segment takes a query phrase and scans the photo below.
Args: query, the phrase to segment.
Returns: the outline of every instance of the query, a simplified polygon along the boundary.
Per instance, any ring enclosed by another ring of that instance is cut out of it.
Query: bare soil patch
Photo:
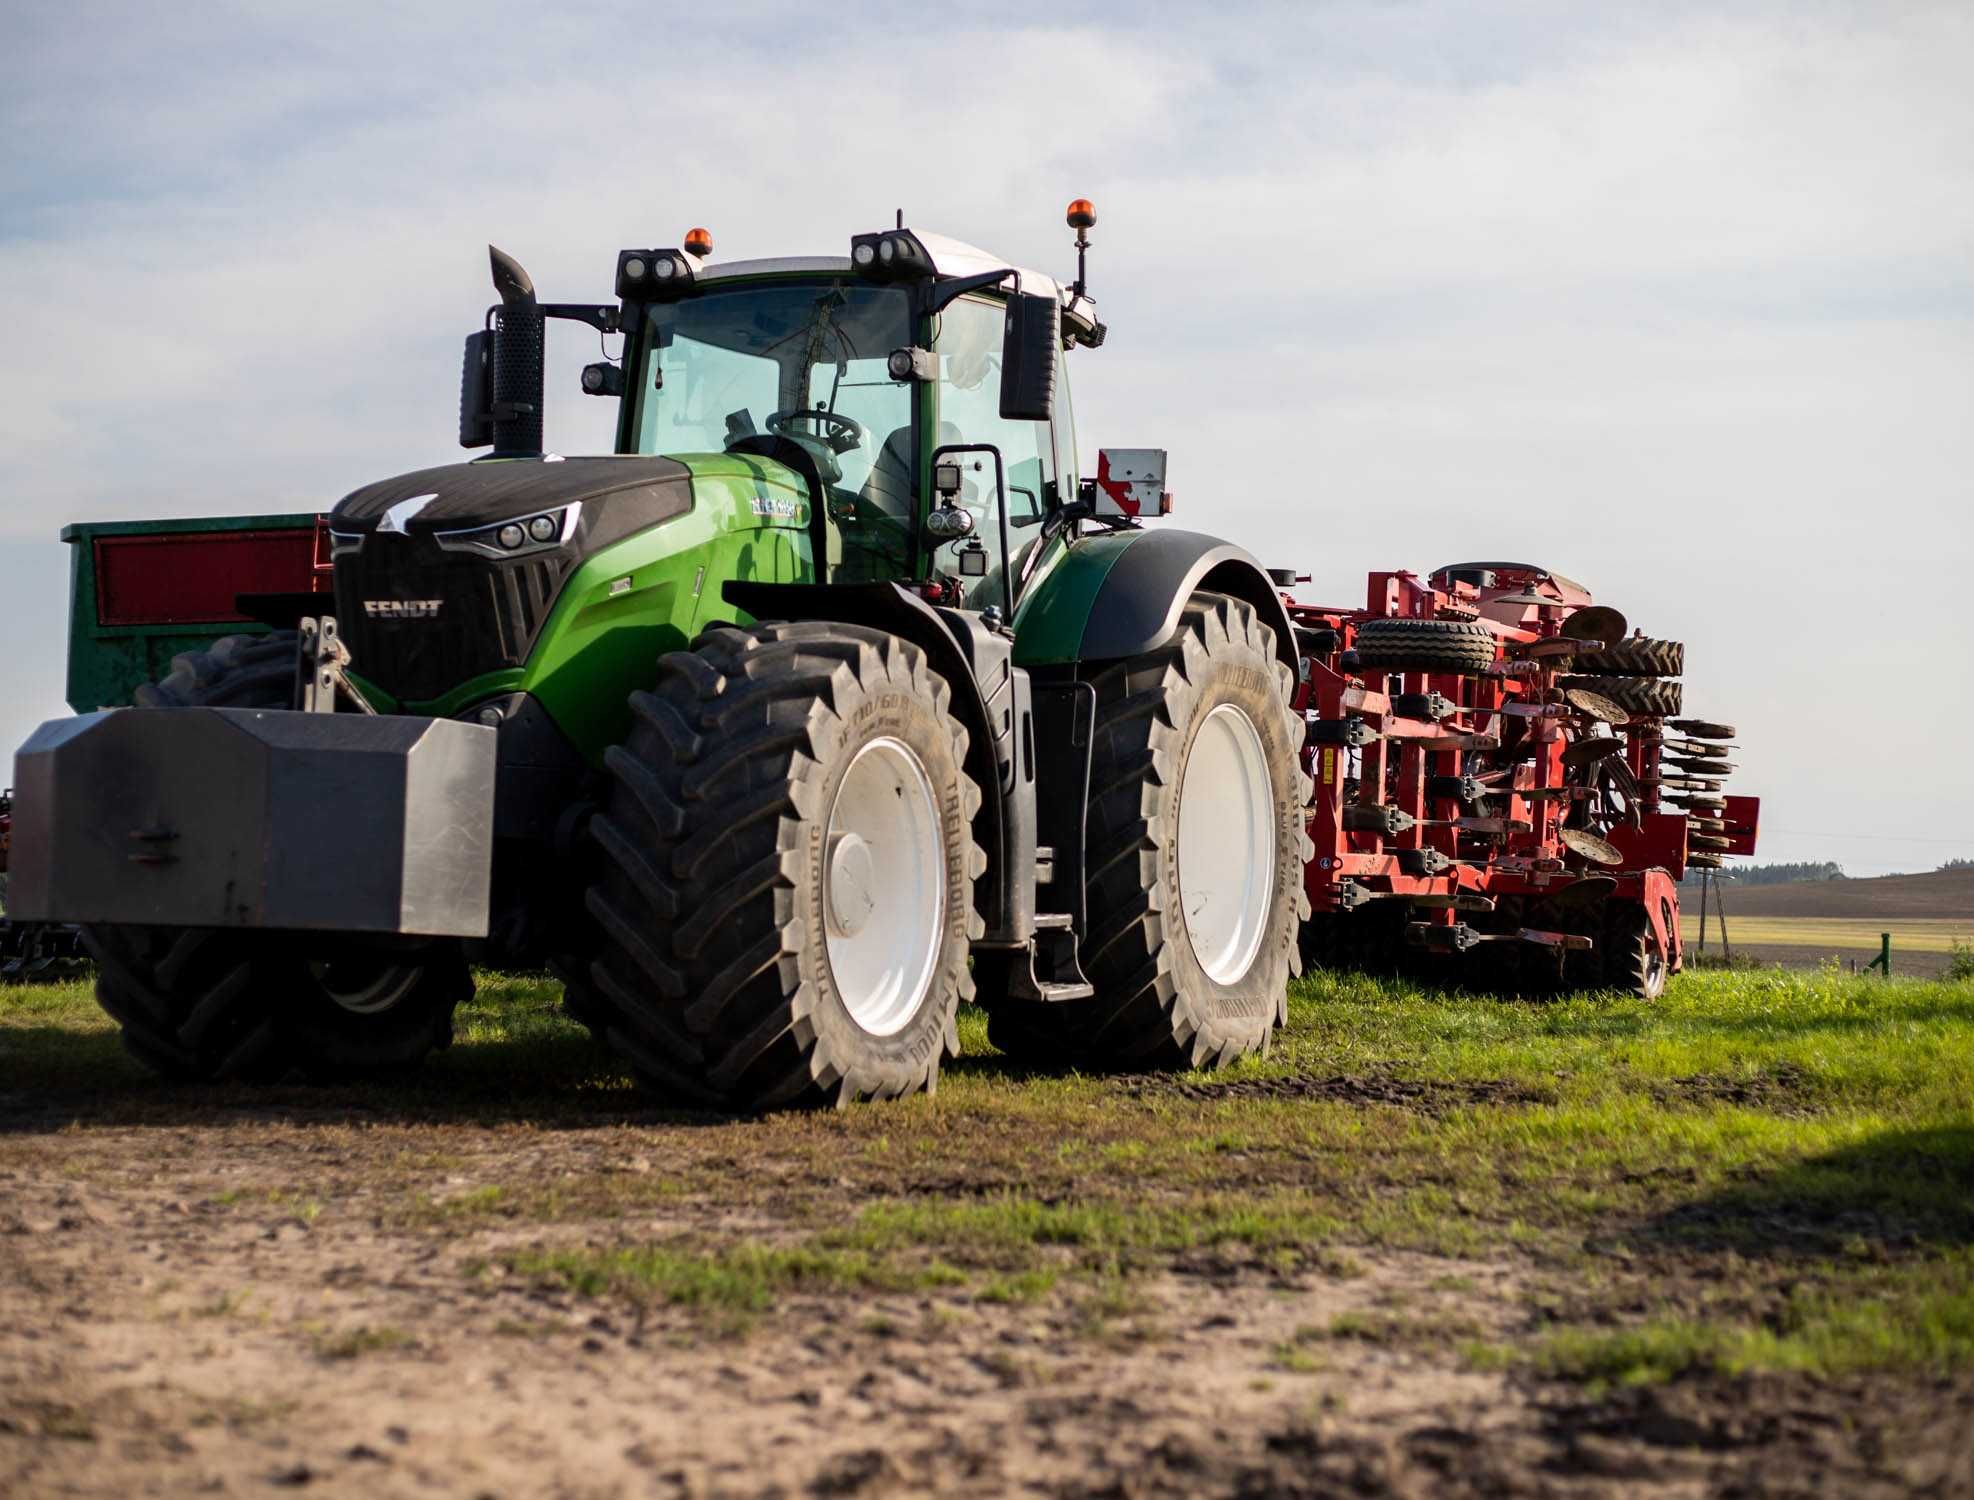
[[[1730,917],[1816,917],[1866,919],[1937,919],[1974,921],[1974,868],[1958,868],[1917,874],[1729,888],[1727,899]]]
[[[1233,1099],[1319,1099],[1354,1104],[1387,1104],[1436,1115],[1453,1109],[1485,1105],[1539,1104],[1553,1102],[1555,1094],[1505,1079],[1443,1081],[1408,1079],[1380,1075],[1292,1076],[1193,1081],[1157,1074],[1125,1075],[1115,1080],[1134,1096],[1166,1096],[1206,1102]]]
[[[1055,1496],[1784,1494],[1837,1477],[1848,1495],[1974,1485],[1937,1417],[1967,1408],[1969,1391],[1848,1393],[1801,1382],[1690,1386],[1587,1400],[1576,1389],[1473,1367],[1458,1351],[1525,1325],[1531,1265],[1513,1253],[1482,1260],[1358,1250],[1329,1270],[1197,1259],[1106,1286],[1069,1279],[1029,1296],[967,1286],[790,1294],[741,1331],[712,1326],[695,1307],[575,1292],[503,1268],[516,1249],[786,1239],[797,1220],[787,1182],[813,1165],[773,1145],[742,1162],[735,1137],[773,1138],[775,1127],[603,1123],[581,1128],[339,1120],[325,1098],[299,1115],[213,1108],[207,1122],[14,1130],[0,1155],[0,1492],[26,1494],[338,1493],[481,1496],[1030,1494]],[[599,1212],[592,1184],[732,1162],[724,1192],[632,1196],[621,1212]],[[492,1193],[567,1182],[570,1209],[516,1219],[475,1214]],[[866,1195],[908,1190],[910,1173],[833,1188],[846,1218]]]

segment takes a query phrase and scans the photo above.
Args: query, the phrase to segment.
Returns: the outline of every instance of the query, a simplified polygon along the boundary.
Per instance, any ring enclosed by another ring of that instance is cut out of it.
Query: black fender
[[[1286,606],[1263,566],[1242,547],[1203,534],[1164,529],[1144,532],[1120,553],[1105,575],[1091,603],[1078,652],[1079,661],[1113,660],[1142,654],[1166,644],[1175,634],[1186,602],[1196,590],[1224,593],[1250,604],[1273,633],[1277,657],[1296,675],[1298,668],[1296,642]]]

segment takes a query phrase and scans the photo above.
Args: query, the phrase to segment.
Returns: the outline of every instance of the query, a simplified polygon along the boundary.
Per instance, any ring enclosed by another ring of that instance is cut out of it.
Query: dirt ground
[[[1511,1251],[1469,1260],[1367,1249],[1307,1262],[1181,1255],[1108,1291],[996,1297],[970,1286],[794,1292],[742,1328],[710,1327],[701,1308],[579,1293],[509,1269],[516,1248],[747,1235],[767,1242],[879,1199],[965,1192],[902,1160],[894,1171],[821,1167],[803,1128],[781,1122],[696,1124],[608,1104],[541,1118],[524,1095],[503,1107],[480,1095],[408,1110],[337,1090],[172,1096],[138,1087],[101,1095],[82,1090],[0,1093],[0,1493],[11,1496],[314,1493],[375,1496],[1168,1495],[1974,1495],[1974,1387],[1716,1378],[1605,1393],[1476,1368],[1457,1351],[1527,1320],[1529,1264]],[[498,1192],[551,1209],[504,1217],[471,1212]],[[1339,1080],[1342,1095],[1383,1099],[1389,1082]],[[1379,1338],[1378,1318],[1408,1308],[1409,1336]]]

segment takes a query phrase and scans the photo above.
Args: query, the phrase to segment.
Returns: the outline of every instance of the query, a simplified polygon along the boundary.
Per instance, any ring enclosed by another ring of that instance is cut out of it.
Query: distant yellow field
[[[1882,932],[1891,932],[1894,951],[1947,953],[1955,941],[1974,944],[1974,921],[1939,919],[1860,919],[1768,917],[1739,917],[1729,908],[1728,935],[1732,943],[1754,946],[1770,944],[1828,948],[1832,951],[1866,949],[1877,950]],[[1699,912],[1697,904],[1681,907],[1681,929],[1685,941],[1691,945],[1699,936]],[[1707,936],[1710,949],[1719,938],[1719,927],[1710,913]]]

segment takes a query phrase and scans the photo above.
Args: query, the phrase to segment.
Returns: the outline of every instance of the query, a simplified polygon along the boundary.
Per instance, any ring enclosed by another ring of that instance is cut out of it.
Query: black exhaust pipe
[[[543,452],[544,322],[530,276],[516,260],[491,245],[489,251],[494,285],[503,302],[496,318],[493,362],[492,403],[494,457],[538,456]]]

